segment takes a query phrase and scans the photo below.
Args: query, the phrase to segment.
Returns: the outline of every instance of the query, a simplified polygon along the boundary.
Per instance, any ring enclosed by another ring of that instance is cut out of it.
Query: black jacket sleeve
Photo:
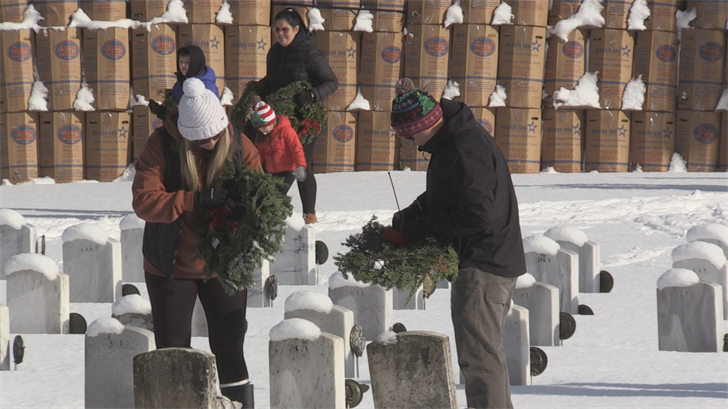
[[[312,92],[314,93],[315,101],[321,101],[335,92],[338,88],[338,80],[323,54],[316,46],[306,52],[305,63],[306,70],[310,81],[313,85]]]

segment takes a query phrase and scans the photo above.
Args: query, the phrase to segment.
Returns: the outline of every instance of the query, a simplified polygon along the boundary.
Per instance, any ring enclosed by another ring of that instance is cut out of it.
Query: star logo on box
[[[620,125],[619,129],[618,127],[619,137],[626,137],[627,128],[623,125]]]
[[[347,58],[353,58],[355,57],[356,49],[352,46],[351,46],[346,50],[347,52]]]
[[[536,51],[540,52],[540,48],[541,44],[539,42],[537,38],[532,44],[531,42],[532,50],[532,51]]]
[[[256,42],[257,46],[257,49],[264,50],[267,44],[263,38],[260,39],[260,40]]]
[[[535,122],[535,121],[532,120],[532,122],[528,124],[528,132],[531,133],[531,132],[535,133],[538,126]]]
[[[572,129],[573,129],[573,135],[581,135],[581,125],[579,124],[575,124]]]
[[[122,128],[117,130],[119,138],[126,138],[127,136],[127,131],[124,126]]]
[[[622,56],[626,56],[629,57],[630,55],[631,49],[626,45],[621,49],[622,53]]]
[[[668,128],[667,128],[663,130],[663,135],[665,139],[669,139],[671,137],[672,131]]]
[[[216,39],[216,36],[211,39],[210,40],[210,47],[212,48],[219,49],[219,45],[220,41]]]

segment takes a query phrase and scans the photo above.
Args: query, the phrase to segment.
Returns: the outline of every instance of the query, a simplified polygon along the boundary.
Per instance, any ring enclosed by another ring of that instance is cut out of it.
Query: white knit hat
[[[207,89],[202,81],[196,78],[187,78],[183,84],[183,95],[179,104],[179,117],[177,123],[179,131],[184,138],[191,141],[202,140],[213,137],[218,134],[226,128],[228,124],[228,118],[224,109],[218,97],[211,91]]]

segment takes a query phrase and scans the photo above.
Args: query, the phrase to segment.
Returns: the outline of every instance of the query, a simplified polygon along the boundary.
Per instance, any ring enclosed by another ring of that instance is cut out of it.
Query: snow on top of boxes
[[[525,273],[517,278],[516,286],[516,290],[517,289],[529,288],[533,286],[536,281],[534,276],[529,273]]]
[[[124,330],[124,326],[121,322],[114,318],[102,318],[94,321],[88,326],[86,334],[87,337],[95,337],[102,334],[121,334]]]
[[[457,2],[450,6],[449,6],[446,13],[446,17],[443,23],[444,27],[446,28],[453,24],[463,24],[464,18],[463,10],[462,9]]]
[[[62,242],[67,242],[82,239],[95,242],[100,245],[104,245],[108,240],[108,235],[104,229],[98,226],[88,223],[81,223],[65,229],[62,234]]]
[[[0,211],[0,225],[8,226],[16,230],[20,230],[26,223],[25,218],[21,214],[14,210],[5,208],[1,208]]]
[[[524,238],[523,241],[524,250],[526,253],[533,252],[543,254],[556,255],[559,249],[560,249],[560,245],[554,240],[543,235],[537,234]]]
[[[579,247],[583,246],[588,240],[587,235],[581,230],[572,226],[559,226],[548,229],[543,235],[556,241],[563,241],[572,243]]]
[[[657,285],[658,289],[663,289],[669,287],[687,287],[696,284],[700,281],[696,273],[692,270],[680,268],[668,270],[658,278]]]
[[[562,106],[580,107],[585,106],[597,108],[601,108],[599,102],[599,89],[597,85],[597,77],[596,73],[586,72],[579,80],[574,89],[570,90],[562,87],[555,91],[553,96],[554,100],[554,108],[557,109]]]
[[[495,25],[512,24],[511,20],[514,16],[512,13],[512,7],[504,1],[501,1],[500,5],[494,10],[491,22],[491,25],[497,26]]]
[[[21,271],[31,270],[39,272],[46,276],[50,281],[55,280],[59,272],[58,266],[54,260],[44,255],[33,253],[23,253],[11,257],[5,264],[5,270],[6,276]]]
[[[145,299],[138,294],[130,294],[122,297],[112,304],[112,314],[118,316],[129,313],[142,314],[144,315],[151,314],[151,306],[150,301]]]
[[[333,306],[332,300],[325,294],[312,291],[296,291],[289,296],[285,301],[285,306],[284,308],[285,312],[300,310],[310,310],[326,314],[330,312]]]
[[[641,73],[636,79],[634,78],[629,81],[625,87],[622,99],[622,110],[632,109],[641,111],[645,100],[646,85],[642,79]]]
[[[646,30],[647,28],[644,23],[645,20],[650,17],[651,13],[646,0],[635,0],[630,9],[628,20],[628,30]]]
[[[700,259],[708,261],[718,269],[722,268],[726,263],[726,257],[721,248],[715,244],[699,241],[693,241],[695,242],[684,243],[673,249],[672,254],[672,258],[673,262],[676,262],[693,259]]]
[[[0,23],[0,31],[12,30],[31,29],[37,30],[41,28],[38,23],[43,19],[39,11],[36,10],[32,3],[31,5],[30,3],[24,12],[24,20],[19,23],[12,22]]]
[[[329,277],[329,288],[334,289],[342,287],[356,287],[365,288],[370,286],[370,284],[363,283],[356,280],[351,275],[347,280],[339,270]]]
[[[601,13],[604,7],[601,0],[584,0],[579,7],[578,11],[567,18],[560,21],[553,27],[548,30],[549,34],[554,34],[564,41],[568,41],[568,37],[571,32],[577,28],[583,26],[589,26],[602,27],[606,22]]]
[[[216,22],[224,24],[233,24],[233,16],[230,10],[230,5],[226,0],[221,6],[220,10],[216,13]]]
[[[120,222],[119,225],[120,230],[129,230],[139,228],[145,228],[145,221],[139,218],[136,214],[133,213],[123,217]]]
[[[697,11],[695,7],[688,10],[678,10],[675,15],[676,19],[676,25],[678,40],[681,38],[682,29],[687,28],[691,29],[694,28],[689,25],[691,21],[697,18]]]
[[[728,244],[728,226],[717,223],[709,223],[706,224],[695,226],[688,230],[686,236],[688,242],[690,242],[707,239],[714,239]],[[0,215],[2,211],[0,210]]]
[[[321,332],[320,328],[310,321],[298,318],[290,318],[282,321],[270,329],[269,336],[271,341],[281,341],[289,339],[301,339],[313,341],[319,338]]]

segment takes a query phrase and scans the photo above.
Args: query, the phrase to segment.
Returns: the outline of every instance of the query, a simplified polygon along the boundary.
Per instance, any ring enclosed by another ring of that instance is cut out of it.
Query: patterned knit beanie
[[[251,121],[252,121],[252,125],[256,128],[264,127],[268,125],[276,119],[276,115],[274,111],[268,104],[263,101],[260,101],[255,104],[254,110]]]
[[[401,78],[395,86],[396,95],[392,103],[391,124],[392,128],[397,136],[402,137],[407,137],[426,130],[434,126],[443,115],[440,105],[428,92],[420,90],[415,87],[411,79],[407,78]]]
[[[185,139],[193,141],[207,139],[213,137],[223,131],[228,126],[228,118],[224,109],[217,95],[207,89],[202,81],[196,78],[189,78],[184,81],[183,86],[183,95],[179,104],[179,117],[177,121],[178,129],[180,133]]]

